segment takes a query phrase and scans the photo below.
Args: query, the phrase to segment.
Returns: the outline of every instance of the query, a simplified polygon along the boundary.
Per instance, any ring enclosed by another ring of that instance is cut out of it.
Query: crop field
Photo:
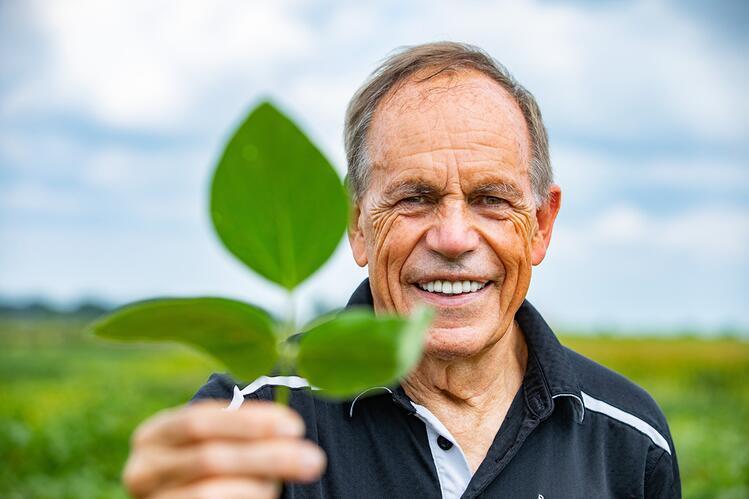
[[[201,356],[176,346],[136,346],[107,343],[84,336],[82,321],[65,317],[46,319],[4,319],[0,321],[0,495],[4,499],[27,498],[109,498],[126,497],[118,481],[127,454],[129,435],[138,422],[160,409],[184,403],[218,366]],[[680,464],[685,498],[749,498],[749,343],[731,339],[628,339],[564,336],[563,343],[625,375],[647,389],[659,403],[669,419]]]

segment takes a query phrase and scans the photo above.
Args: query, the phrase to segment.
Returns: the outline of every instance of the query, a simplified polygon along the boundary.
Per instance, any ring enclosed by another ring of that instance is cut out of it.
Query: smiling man
[[[354,212],[348,237],[357,263],[368,268],[369,278],[353,294],[348,306],[371,306],[377,312],[407,313],[424,301],[437,310],[419,366],[396,387],[374,387],[353,400],[340,403],[312,399],[305,381],[297,377],[264,377],[240,389],[226,376],[214,375],[194,399],[230,399],[234,411],[216,411],[217,402],[202,402],[153,417],[138,429],[124,478],[132,494],[141,497],[347,497],[564,497],[680,497],[680,484],[675,452],[665,419],[652,398],[626,379],[561,346],[538,312],[525,300],[533,268],[544,260],[561,200],[561,189],[553,184],[546,133],[535,99],[495,61],[476,47],[453,43],[437,43],[408,48],[388,58],[353,97],[346,116],[346,145]],[[291,410],[268,404],[277,385],[292,387]]]

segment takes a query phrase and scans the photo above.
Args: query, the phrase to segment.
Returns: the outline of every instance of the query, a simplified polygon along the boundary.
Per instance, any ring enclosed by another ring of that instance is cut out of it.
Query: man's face
[[[368,145],[372,167],[369,188],[359,201],[349,237],[357,263],[368,266],[375,310],[406,313],[423,301],[437,311],[428,335],[425,352],[443,358],[474,355],[496,343],[507,331],[529,287],[532,266],[543,259],[559,201],[558,187],[553,189],[552,204],[536,209],[527,170],[531,152],[527,128],[521,111],[509,94],[491,79],[475,71],[442,75],[423,82],[409,81],[379,103],[370,129]]]

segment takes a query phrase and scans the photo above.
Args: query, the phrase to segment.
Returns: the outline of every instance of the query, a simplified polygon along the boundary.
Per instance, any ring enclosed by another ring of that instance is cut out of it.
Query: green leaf
[[[116,311],[89,326],[95,335],[106,338],[129,341],[177,341],[204,350],[221,362],[234,374],[243,380],[252,380],[269,371],[277,360],[276,340],[272,320],[269,315],[260,309],[245,303],[221,298],[179,298],[175,299],[158,299],[132,304]]]
[[[348,201],[343,185],[331,164],[300,129],[270,103],[264,102],[254,109],[230,140],[216,169],[211,187],[211,212],[213,223],[220,239],[230,252],[260,275],[291,290],[320,268],[333,253],[343,235],[347,222]]]
[[[430,309],[419,308],[410,319],[393,316],[375,316],[371,311],[359,309],[344,312],[332,319],[319,323],[303,335],[300,341],[297,362],[297,371],[313,385],[323,389],[322,394],[337,397],[350,397],[374,386],[388,386],[409,372],[421,358],[424,336],[432,316]]]

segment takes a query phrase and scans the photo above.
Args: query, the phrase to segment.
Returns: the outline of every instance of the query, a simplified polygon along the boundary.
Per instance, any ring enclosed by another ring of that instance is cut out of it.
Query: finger
[[[147,499],[211,499],[215,498],[230,499],[274,499],[280,496],[281,490],[281,484],[277,481],[254,479],[230,478],[222,478],[218,479],[208,479],[181,487],[157,493]]]
[[[133,446],[152,445],[180,445],[214,439],[248,440],[281,436],[296,437],[304,435],[304,423],[299,414],[288,408],[271,402],[257,401],[247,402],[239,411],[224,411],[224,404],[211,401],[197,404],[192,406],[164,411],[143,423],[136,431],[133,437]]]
[[[245,477],[307,482],[317,479],[325,468],[326,460],[325,455],[319,447],[311,442],[299,439],[276,439],[272,440],[260,440],[250,443],[240,443],[221,441],[215,441],[179,448],[157,447],[148,447],[131,458],[126,467],[123,480],[129,491],[136,496],[145,496],[164,487],[175,487],[201,479],[221,476]]]

